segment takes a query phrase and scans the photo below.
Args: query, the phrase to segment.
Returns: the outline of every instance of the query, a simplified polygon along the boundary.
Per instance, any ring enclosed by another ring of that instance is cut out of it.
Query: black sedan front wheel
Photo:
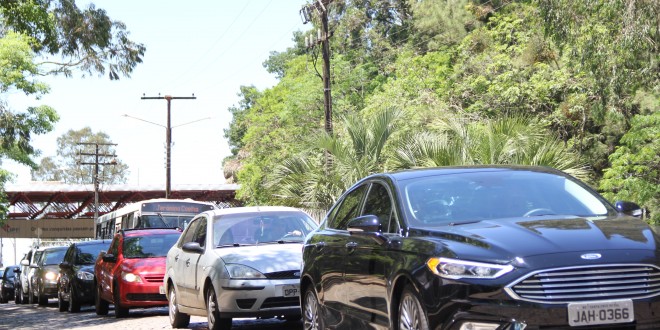
[[[425,330],[429,329],[428,321],[423,307],[414,289],[411,285],[407,285],[402,292],[400,299],[398,311],[398,316],[399,330]]]
[[[319,305],[317,297],[313,287],[309,286],[306,290],[304,294],[303,307],[303,330],[318,330],[323,329],[322,322],[319,311]]]
[[[62,296],[63,294],[58,288],[58,308],[59,312],[63,312],[67,310],[69,306],[68,307],[68,302],[64,300]]]

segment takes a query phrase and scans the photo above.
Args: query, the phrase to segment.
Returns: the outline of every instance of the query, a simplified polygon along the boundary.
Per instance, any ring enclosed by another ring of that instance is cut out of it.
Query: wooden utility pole
[[[98,218],[99,200],[99,181],[98,179],[99,165],[116,165],[117,163],[115,154],[99,154],[99,145],[108,146],[112,145],[115,146],[118,144],[108,143],[100,143],[90,142],[88,143],[76,143],[79,145],[95,145],[95,153],[86,153],[80,152],[79,155],[84,156],[95,156],[94,162],[78,162],[78,164],[83,165],[95,165],[94,172],[93,180],[95,195],[95,202],[94,221],[96,222]],[[109,162],[100,162],[99,157],[112,157],[112,160]]]
[[[329,32],[328,21],[328,12],[327,7],[333,0],[318,0],[317,2],[307,5],[300,10],[300,14],[304,24],[308,23],[312,18],[312,12],[316,12],[320,16],[321,24],[321,30],[319,31],[317,40],[307,40],[307,46],[312,47],[317,43],[321,43],[321,49],[323,60],[323,71],[324,99],[325,127],[325,131],[331,136],[333,132],[332,117],[332,100],[331,93],[330,70]]]
[[[167,116],[166,139],[166,180],[165,199],[169,198],[171,194],[171,128],[171,99],[196,99],[193,93],[193,96],[187,97],[175,97],[167,95],[166,96],[148,97],[144,96],[140,99],[163,99],[167,100]]]

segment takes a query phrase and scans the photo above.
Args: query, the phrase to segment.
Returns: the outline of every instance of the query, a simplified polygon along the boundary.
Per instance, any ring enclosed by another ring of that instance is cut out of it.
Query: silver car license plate
[[[277,286],[282,290],[282,296],[287,297],[296,297],[300,296],[300,290],[299,285],[279,285],[281,286]]]
[[[570,326],[580,326],[606,324],[634,322],[634,312],[632,300],[617,300],[571,303],[568,304],[568,317]]]

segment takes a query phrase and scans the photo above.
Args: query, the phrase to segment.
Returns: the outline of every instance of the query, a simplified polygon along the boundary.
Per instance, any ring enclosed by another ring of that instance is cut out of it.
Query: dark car
[[[129,229],[121,230],[115,234],[107,253],[103,253],[97,258],[94,270],[96,281],[95,309],[98,315],[106,315],[110,304],[114,304],[115,317],[119,318],[127,316],[130,308],[140,308],[162,306],[168,306],[167,297],[160,291],[165,273],[166,257],[169,250],[176,242],[181,234],[181,230],[174,228],[151,228],[147,229]]]
[[[21,269],[19,265],[12,265],[5,268],[3,273],[0,278],[0,303],[6,303],[10,300],[13,300],[15,297],[15,278],[18,274],[17,270]]]
[[[301,282],[304,329],[482,329],[614,329],[657,329],[660,322],[660,236],[641,219],[629,215],[641,214],[639,207],[632,202],[618,202],[612,205],[588,186],[560,171],[543,167],[504,167],[491,166],[423,169],[371,175],[361,180],[341,196],[316,231],[307,236],[303,249],[303,264]]]
[[[70,245],[65,254],[63,261],[59,264],[60,270],[60,276],[58,282],[58,306],[60,311],[79,312],[82,305],[93,304],[96,292],[94,270],[95,261],[100,253],[107,251],[110,244],[110,240],[92,240],[90,241],[75,242]]]
[[[57,285],[59,274],[59,265],[62,261],[67,248],[67,246],[45,247],[39,258],[37,259],[35,264],[30,265],[34,272],[30,280],[29,301],[30,304],[37,302],[41,306],[48,304],[48,299],[57,297]]]

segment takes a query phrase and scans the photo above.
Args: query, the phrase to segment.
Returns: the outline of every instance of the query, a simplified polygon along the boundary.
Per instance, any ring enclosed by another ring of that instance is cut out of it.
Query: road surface
[[[57,306],[57,300],[51,299],[47,306],[27,305],[17,305],[12,301],[5,304],[0,304],[0,329],[69,329],[134,330],[171,329],[169,322],[167,308],[131,309],[127,318],[116,319],[111,305],[110,313],[104,317],[96,315],[93,306],[83,306],[80,313],[59,312]],[[254,319],[234,319],[232,330],[256,330],[260,329],[275,330],[302,330],[302,322],[289,322],[273,319],[260,320]],[[205,317],[192,316],[188,329],[204,330],[208,329]]]

